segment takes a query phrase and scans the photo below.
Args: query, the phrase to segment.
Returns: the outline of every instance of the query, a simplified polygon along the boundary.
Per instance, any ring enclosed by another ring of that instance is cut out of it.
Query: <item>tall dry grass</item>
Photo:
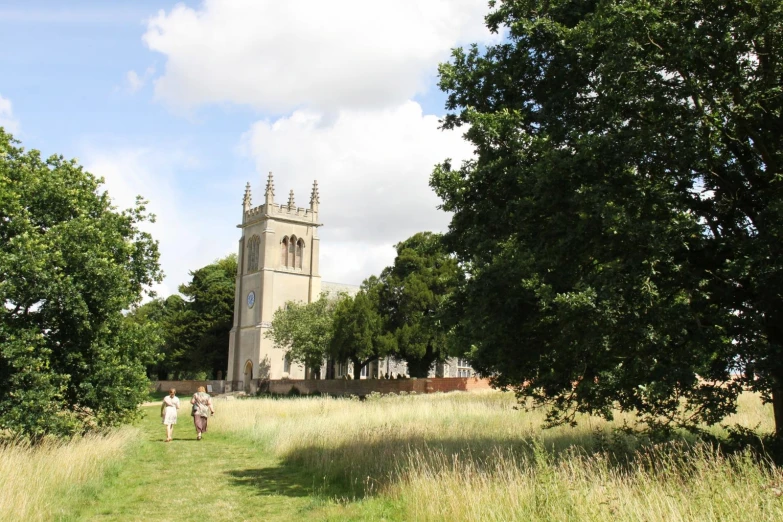
[[[675,446],[644,448],[629,465],[619,467],[607,453],[588,455],[576,452],[558,460],[538,446],[531,456],[500,452],[485,461],[416,454],[408,454],[409,464],[401,474],[399,483],[389,493],[408,507],[410,518],[416,520],[478,520],[497,521],[524,520],[528,521],[569,520],[603,521],[612,519],[627,521],[783,521],[783,503],[779,497],[783,478],[779,469],[767,463],[758,463],[748,453],[726,457],[707,446]]]
[[[513,396],[496,392],[377,397],[364,402],[326,398],[304,398],[293,400],[261,399],[218,403],[221,411],[214,421],[215,429],[241,433],[276,453],[285,463],[306,467],[325,485],[334,484],[354,495],[378,495],[393,499],[407,510],[406,517],[413,520],[648,520],[783,520],[782,471],[768,462],[758,462],[748,454],[726,457],[707,445],[687,441],[656,446],[641,438],[616,432],[611,429],[625,422],[632,424],[634,418],[622,415],[612,423],[582,416],[579,426],[541,430],[543,414],[516,410]],[[739,413],[726,422],[771,431],[771,410],[750,393],[742,396]]]
[[[0,445],[0,521],[18,521],[51,520],[68,495],[85,482],[100,476],[105,467],[115,458],[119,457],[133,439],[136,430],[129,428],[112,432],[106,435],[92,435],[68,441],[48,441],[36,446],[22,442]]]

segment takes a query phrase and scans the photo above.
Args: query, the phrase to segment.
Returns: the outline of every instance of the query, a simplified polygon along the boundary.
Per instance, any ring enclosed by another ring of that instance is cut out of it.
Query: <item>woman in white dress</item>
[[[165,397],[161,407],[161,415],[163,424],[166,426],[166,438],[165,442],[169,442],[172,440],[174,423],[175,425],[177,422],[177,417],[180,401],[178,397],[176,397],[176,390],[173,388],[169,390],[169,396]]]

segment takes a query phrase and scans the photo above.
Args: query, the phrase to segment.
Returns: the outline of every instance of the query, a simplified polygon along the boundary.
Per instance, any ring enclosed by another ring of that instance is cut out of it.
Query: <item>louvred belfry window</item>
[[[301,239],[299,239],[296,245],[295,267],[300,269],[302,268],[303,256],[304,241]]]
[[[259,260],[260,240],[259,236],[255,235],[248,241],[247,247],[248,249],[248,272],[253,272],[258,271],[259,267]]]
[[[288,244],[289,240],[286,236],[282,241],[281,246],[281,266],[286,266],[287,262],[288,248]]]
[[[296,240],[296,236],[291,236],[288,247],[288,254],[286,266],[292,268],[294,267],[295,258]]]

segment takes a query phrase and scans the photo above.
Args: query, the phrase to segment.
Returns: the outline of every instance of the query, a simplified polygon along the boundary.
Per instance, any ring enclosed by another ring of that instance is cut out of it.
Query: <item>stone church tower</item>
[[[243,203],[243,218],[239,227],[242,232],[238,248],[238,264],[233,327],[230,333],[227,381],[227,386],[234,390],[253,391],[252,381],[256,379],[281,379],[286,373],[292,378],[306,378],[305,369],[286,360],[284,350],[275,347],[272,341],[263,334],[269,329],[275,311],[289,301],[313,302],[321,294],[321,281],[319,273],[319,240],[317,232],[319,197],[317,182],[313,184],[309,208],[295,206],[293,189],[290,194],[286,205],[274,204],[274,184],[271,172],[267,181],[264,204],[252,208],[250,184],[246,187]]]

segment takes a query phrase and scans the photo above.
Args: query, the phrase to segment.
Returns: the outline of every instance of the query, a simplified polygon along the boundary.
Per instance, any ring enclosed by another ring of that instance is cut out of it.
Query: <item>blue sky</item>
[[[393,244],[420,230],[444,230],[448,222],[426,182],[434,164],[446,158],[465,159],[471,152],[458,134],[438,131],[437,118],[443,114],[444,97],[434,85],[437,64],[457,45],[491,40],[482,23],[486,0],[436,0],[423,4],[413,0],[384,4],[352,0],[283,3],[266,0],[207,0],[203,2],[133,1],[17,1],[0,0],[0,123],[10,129],[25,147],[77,158],[94,174],[102,176],[118,207],[129,206],[137,193],[144,196],[160,219],[149,229],[160,242],[166,281],[157,289],[165,295],[187,280],[187,272],[235,250],[245,181],[251,181],[258,205],[267,170],[275,172],[277,202],[286,201],[289,188],[296,191],[298,205],[306,207],[313,178],[321,185],[322,275],[325,280],[357,284],[393,261]]]

